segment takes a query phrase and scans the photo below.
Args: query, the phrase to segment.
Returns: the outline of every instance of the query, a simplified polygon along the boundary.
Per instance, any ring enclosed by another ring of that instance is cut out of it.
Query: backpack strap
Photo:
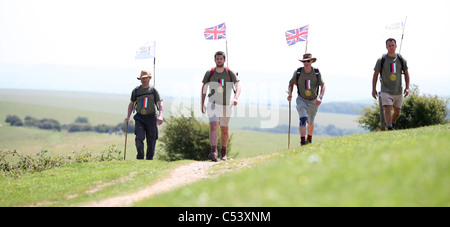
[[[151,90],[149,93],[145,93],[138,95],[136,95],[136,98],[147,95],[153,94],[155,93],[155,89],[153,86]],[[158,111],[159,111],[159,106],[158,106],[156,101],[154,98],[154,103]],[[141,86],[137,86],[135,89],[135,94],[137,94],[138,89],[143,85],[139,85]],[[137,103],[136,101],[134,107],[133,113],[136,108],[137,104]]]
[[[209,78],[209,81],[214,73],[215,69],[215,68],[216,67],[212,67],[211,70]],[[230,81],[231,79],[230,71],[228,67],[226,67],[227,74],[230,76]]]
[[[212,67],[211,70],[209,78],[209,81],[214,73],[215,69],[215,68],[216,67]]]
[[[209,78],[209,82],[210,81],[213,74],[214,74],[215,68],[216,67],[212,67],[211,70]],[[231,79],[230,71],[229,67],[226,67],[227,74],[229,75],[231,81]],[[233,85],[233,90],[235,94],[236,92],[236,91]]]

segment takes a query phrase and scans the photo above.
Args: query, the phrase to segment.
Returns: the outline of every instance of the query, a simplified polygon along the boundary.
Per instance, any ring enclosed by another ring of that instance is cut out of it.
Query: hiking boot
[[[312,138],[307,138],[307,144],[311,144],[312,142]]]
[[[301,140],[301,146],[307,145],[307,144],[306,140]]]
[[[209,153],[208,158],[215,162],[217,162],[218,154],[217,149],[212,149],[210,155]]]
[[[227,150],[222,148],[221,151],[221,161],[227,161],[227,157],[226,156]]]

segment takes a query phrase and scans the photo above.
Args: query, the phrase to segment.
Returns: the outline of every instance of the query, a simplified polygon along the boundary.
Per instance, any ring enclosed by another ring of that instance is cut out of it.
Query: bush
[[[13,151],[4,151],[0,150],[0,175],[18,178],[25,173],[34,173],[73,163],[93,162],[118,161],[123,160],[122,151],[117,149],[116,145],[111,145],[107,150],[103,151],[100,156],[92,156],[91,151],[84,151],[81,153],[74,152],[73,155],[65,156],[51,156],[47,155],[48,151],[47,150],[43,150],[34,156],[23,154],[15,150]],[[12,160],[15,156],[17,160]],[[6,156],[13,156],[11,157]]]
[[[61,126],[59,122],[53,119],[43,119],[39,121],[34,125],[41,129],[54,130],[52,129],[59,131],[61,130]]]
[[[6,122],[10,124],[12,126],[22,126],[24,125],[22,121],[18,116],[14,115],[8,115],[5,121]]]
[[[448,123],[446,117],[448,113],[447,107],[449,100],[447,99],[442,99],[437,96],[425,95],[419,95],[420,92],[418,86],[412,84],[409,96],[404,99],[401,114],[396,123],[396,129],[403,129],[414,128],[431,125],[444,124]],[[371,131],[377,131],[381,128],[380,124],[379,107],[377,100],[372,106],[363,110],[362,115],[358,120],[360,126]]]
[[[172,116],[165,120],[164,127],[162,131],[165,134],[159,138],[162,143],[162,147],[165,152],[165,155],[160,155],[160,158],[166,160],[171,161],[184,159],[203,160],[207,160],[209,152],[211,151],[209,137],[209,123],[197,120],[194,116],[193,110],[191,113],[191,117],[186,117],[182,113],[180,117],[176,117]],[[231,141],[232,137],[230,134],[229,143],[227,149],[227,155],[228,157],[231,150]],[[221,148],[220,137],[218,147]]]

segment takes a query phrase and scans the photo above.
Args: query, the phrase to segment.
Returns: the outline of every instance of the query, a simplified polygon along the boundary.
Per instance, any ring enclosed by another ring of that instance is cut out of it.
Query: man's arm
[[[132,112],[134,107],[134,102],[131,101],[128,106],[128,108],[127,117],[124,119],[125,123],[128,123]]]
[[[404,72],[405,77],[405,81],[406,85],[404,92],[404,97],[407,97],[409,94],[410,78],[409,72],[410,71],[406,70]]]
[[[288,95],[287,100],[290,102],[292,99],[292,93],[294,84],[289,84],[288,89]]]
[[[376,70],[374,70],[372,85],[372,95],[374,99],[377,99],[378,95],[378,94],[376,90],[376,85],[378,80],[378,76],[380,72]]]
[[[232,105],[233,104],[235,107],[238,103],[238,99],[240,95],[241,91],[241,86],[239,81],[235,83],[236,91],[233,101]]]
[[[163,123],[164,113],[164,107],[162,99],[161,101],[158,101],[157,104],[159,107],[159,113],[157,121],[157,124],[160,125]]]
[[[202,86],[201,97],[201,110],[204,115],[206,112],[206,106],[205,108],[204,103],[206,96],[207,92],[208,84],[204,83]]]
[[[324,95],[326,87],[324,82],[323,84],[320,85],[321,89],[321,91],[319,95],[319,97],[317,97],[315,105],[318,106],[322,103],[322,99]]]

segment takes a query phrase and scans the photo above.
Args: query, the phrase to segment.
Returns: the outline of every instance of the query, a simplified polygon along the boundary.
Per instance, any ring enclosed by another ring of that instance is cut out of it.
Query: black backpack
[[[150,92],[148,92],[138,95],[136,95],[136,100],[139,97],[143,96],[148,95],[154,94],[155,89],[153,86]],[[137,100],[134,104],[133,112],[137,110]],[[138,90],[142,85],[135,87],[135,94],[137,94]],[[159,107],[156,102],[156,101],[155,99],[155,103],[154,103],[158,111],[159,111]]]

